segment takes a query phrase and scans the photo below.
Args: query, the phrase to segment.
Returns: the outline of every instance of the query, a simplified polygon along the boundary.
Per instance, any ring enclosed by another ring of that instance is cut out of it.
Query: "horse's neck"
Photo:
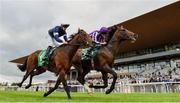
[[[72,56],[73,57],[80,46],[77,40],[71,40],[73,41],[69,42],[68,48],[69,48],[68,52],[69,50],[69,56],[72,60]]]
[[[80,46],[81,45],[76,45],[79,43],[75,40],[72,40],[68,43],[70,44],[68,44],[63,48],[65,52],[66,55],[68,55],[70,61],[74,55]]]
[[[121,41],[122,42],[121,38],[118,38],[116,34],[116,32],[108,43],[108,45],[106,46],[113,55],[116,55],[117,51],[118,52]]]

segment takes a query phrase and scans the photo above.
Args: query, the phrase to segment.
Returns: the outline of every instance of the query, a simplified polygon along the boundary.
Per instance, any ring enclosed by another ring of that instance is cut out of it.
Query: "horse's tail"
[[[27,58],[24,63],[25,64],[19,65],[16,66],[23,72],[26,70],[27,60]]]

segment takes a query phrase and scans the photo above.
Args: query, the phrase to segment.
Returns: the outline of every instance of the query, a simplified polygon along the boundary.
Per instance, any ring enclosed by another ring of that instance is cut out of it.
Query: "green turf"
[[[47,97],[43,97],[43,93],[45,92],[38,92],[12,91],[0,91],[0,102],[68,102],[66,101],[71,102],[180,102],[180,93],[132,93],[128,94],[116,93],[112,93],[108,95],[107,95],[103,93],[95,93],[92,95],[91,96],[86,94],[87,93],[71,93],[72,99],[73,100],[68,100],[65,92],[55,92],[50,95]]]

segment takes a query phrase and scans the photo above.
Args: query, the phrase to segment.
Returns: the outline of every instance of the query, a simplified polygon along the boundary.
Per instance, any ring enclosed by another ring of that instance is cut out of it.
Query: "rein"
[[[65,45],[74,46],[80,46],[82,44],[67,44]]]
[[[80,44],[67,44],[65,45],[74,46],[79,46],[84,45],[88,45],[90,43],[87,42],[86,44],[82,43],[84,44],[78,43]]]

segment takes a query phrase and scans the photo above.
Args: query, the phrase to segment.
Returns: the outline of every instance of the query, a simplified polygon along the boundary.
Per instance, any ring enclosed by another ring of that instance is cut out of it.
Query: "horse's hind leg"
[[[29,84],[24,88],[27,89],[31,86],[33,76],[41,74],[45,72],[46,70],[43,68],[41,68],[37,69],[35,72],[34,70],[30,76]]]
[[[21,87],[23,83],[28,77],[28,76],[31,74],[27,71],[23,78],[21,82],[17,84],[20,88]]]
[[[23,82],[27,79],[30,74],[31,76],[31,74],[34,70],[36,66],[34,62],[34,60],[33,62],[31,58],[28,58],[27,64],[26,67],[26,74],[24,76],[22,81],[20,81],[22,82],[17,84],[20,88],[22,86]]]

